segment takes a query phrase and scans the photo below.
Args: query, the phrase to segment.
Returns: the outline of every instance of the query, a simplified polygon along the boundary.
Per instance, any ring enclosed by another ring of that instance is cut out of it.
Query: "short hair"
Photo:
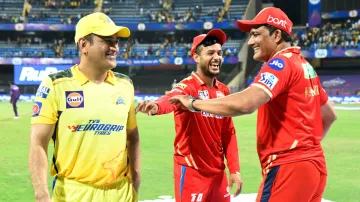
[[[200,53],[203,47],[205,47],[213,45],[217,43],[221,44],[218,38],[213,36],[209,36],[205,38],[197,47],[195,53],[199,55],[200,55]]]
[[[278,29],[281,31],[281,35],[282,39],[286,42],[291,42],[291,40],[292,40],[290,35],[284,31],[279,29],[279,28],[276,27],[271,25],[266,24],[264,24],[260,26],[263,26],[269,30],[270,35],[271,35]]]
[[[89,41],[90,45],[93,45],[94,41],[93,40],[93,34],[89,34],[83,37],[83,38],[88,41]],[[81,55],[80,50],[79,44],[77,41],[77,50],[79,54],[79,57]]]

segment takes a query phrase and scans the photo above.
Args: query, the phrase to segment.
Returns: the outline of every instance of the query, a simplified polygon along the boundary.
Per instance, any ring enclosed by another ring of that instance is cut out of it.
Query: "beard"
[[[200,63],[202,64],[200,65],[202,73],[206,76],[211,78],[215,78],[219,73],[212,73],[209,68],[209,64]],[[221,62],[219,65],[219,70],[221,70]]]

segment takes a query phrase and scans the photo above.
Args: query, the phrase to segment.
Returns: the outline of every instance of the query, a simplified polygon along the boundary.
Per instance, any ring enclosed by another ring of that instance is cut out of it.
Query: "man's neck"
[[[86,62],[82,61],[78,66],[79,70],[80,71],[91,81],[97,84],[104,82],[107,76],[107,71],[102,70]]]
[[[203,74],[201,71],[197,70],[196,73],[203,82],[210,88],[212,88],[214,85],[214,77],[210,77]]]
[[[270,60],[275,54],[284,49],[291,47],[291,44],[289,43],[282,43],[280,44],[279,44],[275,50],[274,50],[269,59]]]

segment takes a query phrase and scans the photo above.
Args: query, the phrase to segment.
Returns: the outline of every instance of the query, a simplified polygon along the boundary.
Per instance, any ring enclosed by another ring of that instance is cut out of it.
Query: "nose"
[[[252,47],[254,45],[254,41],[253,36],[251,36],[247,44],[248,46]]]

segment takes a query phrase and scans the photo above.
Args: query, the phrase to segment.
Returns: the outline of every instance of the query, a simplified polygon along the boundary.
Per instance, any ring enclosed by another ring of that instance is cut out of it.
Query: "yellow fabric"
[[[53,190],[52,199],[53,202],[138,202],[136,191],[130,182],[130,180],[128,176],[121,181],[115,184],[110,186],[98,187],[91,186],[86,184],[82,184],[72,180],[60,179],[62,178],[57,179]]]
[[[115,24],[106,14],[100,12],[96,12],[83,17],[79,20],[76,26],[75,35],[75,44],[77,44],[80,38],[81,38],[92,33],[95,34],[102,36],[111,36],[117,33],[119,37],[125,37],[125,38],[130,36],[130,31],[127,27],[117,26]]]
[[[128,79],[115,77],[110,70],[104,83],[98,84],[89,81],[79,70],[76,64],[72,69],[56,73],[56,78],[52,75],[53,80],[48,76],[44,79],[39,88],[36,96],[33,111],[32,124],[56,124],[55,133],[53,137],[55,140],[54,159],[51,169],[51,174],[84,183],[96,185],[104,185],[114,183],[121,179],[123,176],[128,175],[129,170],[127,162],[127,151],[126,146],[127,136],[126,129],[135,129],[137,126],[134,105],[134,90],[132,82]]]

